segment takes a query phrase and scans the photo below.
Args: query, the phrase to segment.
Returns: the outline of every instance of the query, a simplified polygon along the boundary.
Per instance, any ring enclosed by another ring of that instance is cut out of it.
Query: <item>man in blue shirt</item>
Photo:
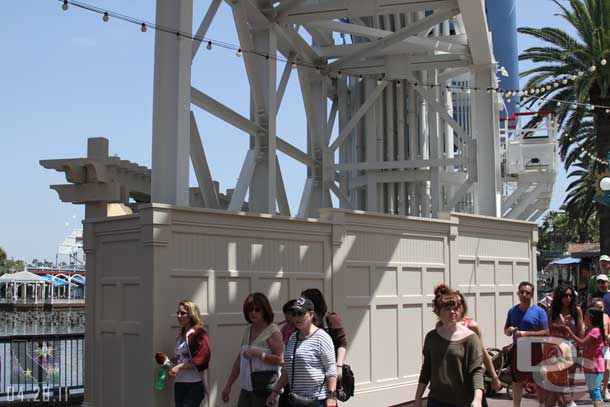
[[[513,407],[520,407],[523,389],[523,386],[528,382],[533,381],[531,372],[522,372],[517,369],[517,353],[527,351],[524,349],[518,349],[518,344],[517,339],[523,337],[544,336],[548,334],[548,322],[547,313],[540,307],[533,303],[533,295],[534,291],[533,284],[524,280],[519,284],[517,293],[519,298],[520,303],[512,307],[508,312],[506,321],[504,331],[507,336],[513,336],[513,351],[511,356],[512,362],[513,382],[512,386],[513,394]],[[532,344],[531,354],[532,358],[531,362],[532,366],[536,366],[542,359],[542,350],[539,344]],[[540,405],[544,404],[544,397],[542,389],[537,386],[537,398]]]

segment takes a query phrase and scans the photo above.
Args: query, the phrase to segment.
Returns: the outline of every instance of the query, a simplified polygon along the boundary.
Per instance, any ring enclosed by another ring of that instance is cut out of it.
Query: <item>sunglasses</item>
[[[524,290],[522,290],[518,292],[522,295],[532,295],[532,292]]]
[[[608,284],[608,281],[604,280],[597,280],[598,285],[600,283],[604,284]]]
[[[304,316],[306,312],[304,311],[293,310],[289,312],[289,315],[293,317],[300,317]]]
[[[189,314],[185,311],[177,311],[177,316],[185,316]]]

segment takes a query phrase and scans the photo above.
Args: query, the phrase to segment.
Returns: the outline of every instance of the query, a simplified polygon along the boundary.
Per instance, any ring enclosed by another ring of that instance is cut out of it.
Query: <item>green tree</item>
[[[0,274],[4,274],[7,270],[7,264],[6,266],[7,256],[6,252],[1,246],[0,249]]]
[[[568,243],[587,243],[599,241],[599,222],[595,212],[590,218],[575,218],[563,211],[550,211],[545,217],[538,229],[539,233],[538,250],[548,252],[556,252],[556,256],[561,255],[566,249]]]
[[[596,211],[599,220],[600,248],[603,253],[610,253],[610,207],[592,203],[593,184],[597,175],[607,168],[595,161],[581,148],[575,147],[573,139],[604,161],[610,150],[610,117],[602,107],[590,111],[581,107],[573,109],[572,102],[602,106],[610,106],[610,65],[602,62],[610,58],[610,0],[570,0],[568,6],[558,0],[551,0],[561,9],[558,15],[569,23],[577,34],[573,37],[562,30],[550,27],[539,28],[521,27],[518,31],[542,41],[545,45],[528,48],[519,56],[519,60],[530,60],[538,65],[520,74],[528,79],[526,87],[542,89],[534,96],[526,96],[523,102],[532,106],[543,98],[539,110],[558,110],[557,122],[563,130],[560,136],[560,153],[569,175],[578,178],[570,184],[564,205],[567,212],[586,224]],[[533,119],[530,125],[534,125],[543,118],[539,117]],[[558,106],[557,101],[566,101]]]

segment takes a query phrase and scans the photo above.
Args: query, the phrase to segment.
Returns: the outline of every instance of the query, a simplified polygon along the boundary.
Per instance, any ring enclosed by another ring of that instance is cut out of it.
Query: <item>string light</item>
[[[381,77],[380,76],[377,80],[377,84],[378,86],[382,84],[383,82],[383,78]]]
[[[62,4],[62,9],[67,10],[69,6],[73,6],[84,9],[91,12],[101,14],[103,22],[108,22],[111,16],[119,20],[139,25],[142,32],[147,32],[148,26],[155,30],[173,34],[179,37],[187,38],[194,41],[207,42],[206,49],[211,50],[213,44],[225,49],[231,49],[236,51],[236,56],[241,57],[244,52],[262,56],[268,59],[273,59],[278,61],[289,62],[289,60],[280,56],[270,56],[265,52],[254,50],[243,50],[235,45],[228,43],[195,36],[192,34],[179,31],[169,27],[159,26],[155,24],[99,8],[77,0],[59,0]],[[557,80],[556,82],[537,88],[533,88],[521,90],[504,90],[497,88],[488,88],[484,90],[488,93],[492,93],[509,98],[519,95],[528,97],[530,95],[539,100],[554,100],[535,96],[541,92],[549,91],[560,86]],[[446,86],[447,90],[461,89],[467,94],[483,92],[483,89],[460,86]],[[293,69],[298,66],[302,66],[315,69],[317,73],[321,73],[321,67],[311,64],[293,60],[291,63]],[[363,75],[354,72],[340,71],[335,74],[339,77],[345,74],[356,77],[359,84],[364,79]],[[581,77],[586,73],[582,70],[578,70],[578,76],[573,74],[560,80],[562,84],[567,85],[569,79],[576,81],[579,75]],[[610,113],[610,106],[597,106],[583,103],[579,105],[586,108],[600,108]],[[603,66],[607,65],[607,60],[603,57],[599,62]],[[431,89],[438,85],[432,84],[420,84]],[[595,64],[588,69],[592,72],[596,70]],[[418,87],[418,82],[412,82],[413,87]],[[571,107],[578,108],[578,104],[574,103]],[[557,101],[557,106],[561,105],[562,101]],[[397,87],[401,81],[396,81]],[[564,103],[569,104],[569,101],[563,101]],[[383,77],[378,80],[383,82]],[[325,73],[330,77],[332,74]]]
[[[396,82],[396,87],[400,88],[401,86],[401,82],[402,81],[398,80]]]
[[[340,78],[338,79],[342,78],[343,74],[342,71],[338,71],[337,74],[337,78]]]

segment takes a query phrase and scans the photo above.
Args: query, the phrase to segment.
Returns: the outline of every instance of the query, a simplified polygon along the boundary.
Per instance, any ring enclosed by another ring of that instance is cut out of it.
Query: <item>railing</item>
[[[33,401],[66,401],[76,393],[82,393],[84,386],[84,334],[43,334],[41,335],[20,335],[0,337],[0,406],[2,401],[15,402],[28,400]]]

